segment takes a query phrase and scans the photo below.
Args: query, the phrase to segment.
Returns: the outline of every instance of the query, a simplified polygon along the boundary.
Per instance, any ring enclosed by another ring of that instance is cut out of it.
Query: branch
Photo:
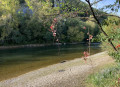
[[[97,18],[94,12],[90,2],[91,1],[87,0],[85,1],[87,2],[92,13],[94,18],[96,21],[100,29],[106,37],[108,37],[107,33],[104,31],[101,25],[101,24]],[[117,50],[113,44],[111,40],[112,39],[108,39],[108,41],[111,45],[111,46],[117,53]]]
[[[99,2],[104,0],[97,0],[99,1],[95,1],[94,3],[91,3],[91,6],[98,3]]]

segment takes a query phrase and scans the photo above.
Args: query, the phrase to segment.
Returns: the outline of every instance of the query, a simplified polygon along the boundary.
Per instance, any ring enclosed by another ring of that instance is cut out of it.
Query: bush
[[[104,31],[108,34],[108,37],[105,37],[102,32],[99,37],[100,38],[102,42],[102,46],[105,47],[103,49],[107,50],[109,53],[109,55],[116,59],[117,62],[120,62],[120,46],[119,48],[120,42],[120,19],[115,17],[107,17],[109,18],[105,20],[102,27],[103,27]],[[119,52],[115,52],[108,41],[108,39],[112,39],[111,40],[118,51]]]

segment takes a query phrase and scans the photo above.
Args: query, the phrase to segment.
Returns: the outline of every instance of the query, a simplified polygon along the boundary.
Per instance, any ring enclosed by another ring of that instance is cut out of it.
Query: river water
[[[38,69],[42,67],[43,67],[57,63],[59,63],[64,60],[71,60],[77,58],[79,58],[83,56],[83,52],[87,50],[88,50],[88,46],[83,44],[72,44],[70,45],[62,45],[58,47],[59,46],[48,46],[42,47],[26,48],[22,48],[10,49],[0,50],[0,81],[3,80],[10,78],[15,77],[17,76],[33,70]],[[101,52],[101,48],[97,45],[92,45],[91,48],[91,54],[95,54],[99,52]]]

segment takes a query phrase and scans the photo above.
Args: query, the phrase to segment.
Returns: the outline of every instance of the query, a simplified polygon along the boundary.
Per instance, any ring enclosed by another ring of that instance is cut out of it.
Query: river
[[[54,63],[59,63],[64,60],[71,60],[77,58],[79,58],[83,56],[83,52],[87,50],[88,48],[88,46],[83,44],[73,44],[69,45],[60,45],[59,47],[57,46],[49,46],[29,48],[22,48],[8,49],[0,50],[0,81],[3,80],[18,76],[22,74],[26,73],[33,70],[48,66],[49,65],[56,64]],[[101,52],[101,48],[97,45],[92,45],[91,48],[91,54],[95,54],[96,53]]]

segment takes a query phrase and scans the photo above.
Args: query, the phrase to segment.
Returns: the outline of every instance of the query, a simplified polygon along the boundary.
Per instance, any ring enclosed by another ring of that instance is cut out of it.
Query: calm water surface
[[[83,56],[83,52],[87,50],[88,47],[85,45],[78,44],[76,45],[61,45],[59,50],[58,47],[59,46],[47,46],[43,47],[27,48],[11,49],[4,50],[0,50],[0,80],[3,80],[17,76],[30,71],[43,67],[53,64],[58,63],[64,60],[69,60],[81,57]],[[99,48],[98,45],[94,45],[92,46],[91,47],[91,54],[95,54],[96,53],[101,52],[100,46]]]

